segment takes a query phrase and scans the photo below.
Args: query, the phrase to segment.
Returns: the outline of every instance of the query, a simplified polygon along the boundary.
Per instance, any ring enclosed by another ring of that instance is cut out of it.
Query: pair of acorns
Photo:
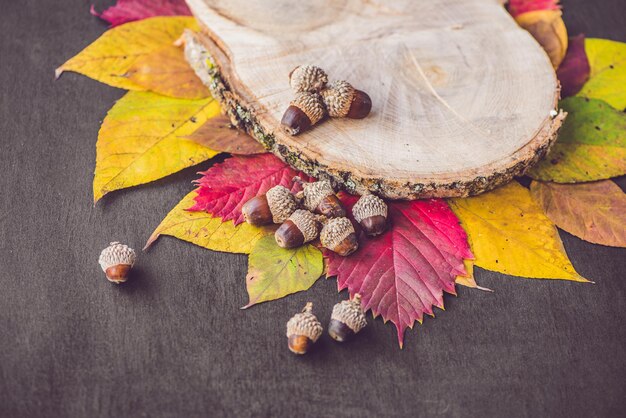
[[[274,234],[277,244],[283,248],[296,248],[319,237],[322,246],[342,256],[347,256],[357,250],[359,245],[354,227],[346,215],[345,209],[336,195],[329,181],[325,180],[304,184],[297,176],[294,181],[302,183],[303,190],[294,196],[288,188],[280,185],[272,187],[265,194],[254,197],[243,205],[242,212],[246,221],[251,224],[259,226],[273,223],[281,225]],[[387,206],[383,200],[373,194],[366,194],[359,199],[352,209],[353,216],[368,236],[377,236],[385,231],[387,224]]]
[[[281,121],[284,129],[287,133],[294,136],[307,130],[327,116],[339,118],[346,117],[356,119],[365,118],[370,112],[372,105],[370,97],[364,92],[356,89],[346,81],[335,81],[327,85],[328,77],[324,70],[316,66],[309,65],[297,66],[289,75],[290,85],[296,95],[285,112]]]
[[[357,292],[352,300],[344,300],[334,306],[328,328],[329,335],[336,341],[343,342],[348,340],[360,331],[368,324],[361,303],[361,297]],[[319,339],[323,332],[323,328],[320,322],[312,312],[313,303],[308,302],[302,311],[293,316],[287,323],[288,348],[295,354],[305,354],[315,342]]]

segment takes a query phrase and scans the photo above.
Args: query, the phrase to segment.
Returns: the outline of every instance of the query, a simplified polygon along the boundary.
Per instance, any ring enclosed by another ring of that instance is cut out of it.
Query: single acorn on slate
[[[99,258],[99,263],[107,278],[111,282],[118,284],[125,282],[128,278],[128,274],[135,262],[136,254],[134,250],[126,245],[116,242],[111,242],[109,246],[102,251]]]
[[[285,221],[297,208],[297,203],[295,198],[289,189],[281,185],[277,185],[268,190],[265,194],[257,196],[247,201],[242,207],[242,212],[246,221],[250,224],[259,226],[273,223],[279,224]]]
[[[323,327],[317,318],[312,312],[312,303],[308,301],[301,313],[294,315],[287,323],[287,328],[288,346],[291,351],[296,354],[304,354],[308,351],[312,344],[318,340],[323,331]]]
[[[283,248],[295,248],[301,246],[306,243],[315,240],[319,235],[321,226],[317,216],[306,210],[299,209],[294,211],[291,215],[275,232],[275,239],[278,245]]]
[[[385,202],[380,198],[372,194],[364,194],[352,208],[352,213],[356,221],[360,224],[364,231],[369,236],[376,236],[382,234],[385,230],[387,226],[387,220],[388,208]]]
[[[346,211],[338,197],[336,196],[331,184],[328,180],[322,180],[310,183],[304,183],[297,177],[293,180],[302,184],[303,191],[297,195],[303,197],[303,206],[310,211],[329,217],[346,217]]]
[[[348,256],[358,249],[358,242],[354,227],[349,219],[344,217],[336,218],[328,219],[321,230],[320,237],[320,241],[322,246],[336,253],[341,256]]]
[[[307,130],[321,120],[327,114],[321,97],[318,93],[300,92],[296,96],[287,109],[282,117],[281,124],[287,133],[294,136]]]
[[[322,97],[328,113],[332,117],[346,117],[354,119],[360,119],[364,118],[370,113],[372,105],[371,98],[363,91],[355,89],[352,85],[345,81],[335,81],[320,93]]]
[[[328,77],[324,70],[316,66],[310,65],[301,65],[293,69],[289,75],[291,89],[292,88],[296,93],[305,92],[317,93],[323,89],[328,81]]]
[[[361,294],[355,293],[353,300],[344,300],[334,306],[332,311],[331,320],[328,327],[328,332],[331,337],[337,341],[343,342],[348,340],[367,325],[367,321],[361,303]]]

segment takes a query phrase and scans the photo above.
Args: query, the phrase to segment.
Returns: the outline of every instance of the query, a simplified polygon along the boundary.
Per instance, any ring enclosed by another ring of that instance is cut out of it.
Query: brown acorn
[[[278,245],[283,248],[295,248],[301,246],[305,243],[315,240],[318,237],[321,227],[317,217],[312,212],[305,210],[299,209],[294,211],[292,215],[275,231],[275,239]]]
[[[324,70],[316,66],[310,65],[303,65],[295,68],[289,73],[290,84],[291,88],[297,93],[306,92],[317,93],[323,89],[328,81],[328,77]]]
[[[303,188],[302,195],[304,199],[303,203],[304,207],[310,211],[332,218],[337,217],[346,217],[346,211],[338,197],[336,196],[331,184],[328,180],[322,180],[310,183],[305,183],[301,181],[296,177],[294,181],[300,182]]]
[[[334,306],[328,328],[328,332],[331,337],[337,341],[342,342],[349,340],[353,336],[366,326],[367,322],[364,311],[361,304],[361,294],[355,293],[353,300],[344,300]]]
[[[99,263],[107,278],[111,282],[118,284],[125,282],[128,278],[128,274],[134,263],[136,258],[136,254],[134,250],[126,245],[116,242],[111,242],[109,246],[102,251],[99,258]]]
[[[317,318],[312,312],[313,304],[309,301],[305,306],[301,313],[294,315],[287,323],[287,328],[288,346],[291,351],[296,354],[305,354],[310,348],[319,338],[323,331],[323,327]]]
[[[348,256],[358,249],[359,244],[357,238],[353,225],[348,218],[343,217],[341,218],[336,218],[328,219],[324,225],[320,234],[320,241],[322,246],[336,253],[341,256]]]
[[[297,94],[294,100],[292,101],[282,117],[281,124],[287,133],[294,136],[309,129],[318,122],[325,116],[326,112],[321,96],[316,93],[302,92]]]
[[[356,89],[346,81],[336,81],[320,92],[329,115],[332,117],[346,117],[354,119],[360,119],[364,118],[370,113],[372,105],[371,98],[364,92]]]
[[[285,221],[297,208],[297,203],[295,198],[287,188],[281,185],[277,185],[268,190],[265,194],[257,196],[247,201],[242,207],[242,212],[246,221],[251,224],[259,226],[273,223],[279,224]]]
[[[388,209],[386,203],[380,198],[372,194],[364,194],[352,208],[352,213],[356,221],[360,224],[364,231],[369,236],[376,236],[382,234],[385,230],[387,226],[387,215]]]

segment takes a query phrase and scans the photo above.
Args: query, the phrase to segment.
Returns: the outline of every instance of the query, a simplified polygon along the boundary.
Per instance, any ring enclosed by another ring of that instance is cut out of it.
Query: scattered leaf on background
[[[245,202],[258,195],[263,194],[272,187],[279,184],[289,188],[293,177],[298,175],[306,181],[310,178],[295,170],[272,154],[267,153],[250,156],[234,156],[227,159],[222,163],[214,165],[205,172],[199,173],[204,176],[195,182],[200,186],[198,194],[195,200],[195,205],[188,210],[195,211],[202,211],[210,213],[224,221],[232,220],[236,226],[244,221],[241,208]],[[298,186],[294,185],[293,191]]]
[[[77,72],[96,80],[112,86],[130,90],[145,90],[147,89],[128,79],[127,72],[139,58],[143,57],[171,44],[180,37],[185,28],[198,29],[197,23],[193,17],[155,17],[110,29],[99,38],[61,66],[56,71],[57,78],[65,71]]]
[[[507,8],[510,14],[514,17],[516,17],[521,14],[533,11],[548,10],[560,10],[559,0],[509,0]]]
[[[491,289],[479,286],[475,281],[474,272],[474,260],[464,259],[464,264],[466,272],[466,275],[462,275],[456,277],[455,282],[456,284],[471,288],[473,288],[485,291],[494,292]]]
[[[163,220],[149,238],[144,249],[146,249],[162,235],[169,235],[211,250],[233,253],[250,253],[258,240],[270,233],[273,238],[273,229],[255,227],[246,223],[236,226],[229,222],[223,222],[218,218],[214,218],[209,214],[201,212],[190,212],[186,210],[193,203],[197,193],[197,189],[185,196],[170,212]]]
[[[579,92],[589,77],[590,72],[590,68],[585,49],[585,38],[584,33],[574,37],[570,37],[566,56],[557,70],[557,77],[561,85],[561,97],[564,98],[574,95]]]
[[[306,245],[293,249],[283,249],[277,245],[274,236],[267,236],[257,241],[250,254],[246,284],[249,297],[249,302],[244,308],[260,303],[281,298],[290,294],[309,289],[321,276],[323,272],[323,257],[321,251],[311,245]]]
[[[257,141],[245,133],[240,131],[232,126],[229,118],[225,116],[220,116],[209,120],[197,130],[188,137],[190,139],[202,145],[217,151],[240,155],[247,155],[265,153],[265,148]]]
[[[547,218],[538,204],[532,200],[530,192],[515,181],[507,185],[475,197],[451,199],[450,203],[468,235],[475,258],[474,262],[476,266],[510,275],[532,278],[565,279],[576,281],[587,281],[576,272],[568,259],[557,231],[551,221]]]
[[[422,321],[424,312],[433,316],[433,305],[443,309],[443,291],[455,294],[455,277],[466,276],[463,260],[472,258],[465,232],[454,214],[443,200],[430,199],[413,201],[388,201],[389,217],[392,227],[380,237],[370,239],[361,234],[359,250],[347,258],[326,251],[328,276],[337,276],[339,290],[348,288],[350,295],[361,293],[364,309],[372,309],[374,316],[381,315],[385,321],[390,320],[396,325],[399,343],[402,348],[405,328],[413,326],[415,320]],[[347,209],[351,209],[357,197],[342,194],[341,198]]]
[[[94,181],[94,200],[97,201],[108,192],[150,182],[199,163],[217,155],[214,151],[185,138],[208,119],[220,115],[220,107],[214,99],[195,100],[175,99],[148,92],[127,92],[109,111],[100,128],[96,150],[96,167]]]
[[[585,41],[585,48],[590,67],[590,78],[579,93],[582,96],[604,100],[618,110],[624,110],[626,106],[626,43],[618,42],[604,39],[588,38]]]
[[[535,11],[527,12],[516,16],[515,19],[519,25],[530,33],[541,45],[547,53],[555,70],[559,66],[565,56],[568,46],[568,38],[566,28],[561,16],[562,14],[560,10],[537,10]]]
[[[620,247],[626,247],[626,195],[616,184],[609,180],[579,184],[567,184],[545,183],[533,181],[530,188],[532,196],[543,208],[548,217],[560,228],[586,241],[598,244]]]
[[[115,26],[132,21],[158,16],[190,16],[191,13],[184,0],[118,0],[116,4],[106,9],[100,13],[96,11],[94,6],[91,7],[91,14],[109,22],[111,26]]]
[[[580,97],[571,97],[560,102],[560,107],[567,111],[568,115],[559,134],[558,140],[553,146],[548,155],[527,173],[532,178],[544,181],[553,181],[561,183],[569,183],[600,180],[626,174],[626,114],[615,110],[605,102],[595,99],[588,99]]]
[[[196,75],[185,59],[183,50],[173,45],[167,45],[156,51],[139,57],[130,67],[127,72],[128,80],[143,88],[157,93],[176,98],[197,99],[206,98],[210,96],[209,90]]]

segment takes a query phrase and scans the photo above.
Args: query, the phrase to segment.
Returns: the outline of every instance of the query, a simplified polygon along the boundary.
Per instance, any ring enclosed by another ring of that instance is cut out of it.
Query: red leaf
[[[116,5],[109,7],[99,14],[92,4],[90,13],[110,23],[112,27],[116,26],[129,22],[156,16],[190,16],[191,13],[184,0],[118,0]]]
[[[263,194],[272,187],[279,184],[290,188],[293,176],[300,176],[304,181],[309,181],[310,177],[293,169],[272,154],[260,154],[252,156],[234,156],[227,159],[222,164],[216,164],[205,172],[199,173],[204,176],[195,182],[200,186],[195,199],[196,203],[189,211],[205,211],[219,217],[224,221],[231,220],[237,225],[244,221],[241,209],[244,203],[256,195]],[[296,191],[299,185],[293,185],[292,190]]]
[[[328,260],[328,276],[337,276],[339,290],[347,288],[351,296],[361,293],[364,309],[371,309],[375,316],[380,314],[385,321],[390,320],[396,325],[399,343],[402,348],[405,328],[413,326],[415,320],[422,322],[424,312],[433,316],[433,305],[443,309],[443,291],[455,294],[455,277],[467,274],[462,260],[473,258],[465,232],[461,227],[457,218],[441,198],[417,201],[398,201],[388,202],[390,227],[386,233],[376,239],[368,239],[361,233],[359,251],[348,257],[341,257],[329,251],[325,254]],[[342,196],[342,200],[348,209],[355,203],[357,198]]]
[[[508,6],[509,13],[514,17],[530,11],[549,10],[560,10],[559,0],[510,0]]]
[[[590,71],[590,65],[585,50],[585,37],[583,33],[579,35],[569,38],[568,49],[565,57],[557,70],[557,76],[561,84],[561,97],[564,98],[574,95],[579,92],[589,77]]]

